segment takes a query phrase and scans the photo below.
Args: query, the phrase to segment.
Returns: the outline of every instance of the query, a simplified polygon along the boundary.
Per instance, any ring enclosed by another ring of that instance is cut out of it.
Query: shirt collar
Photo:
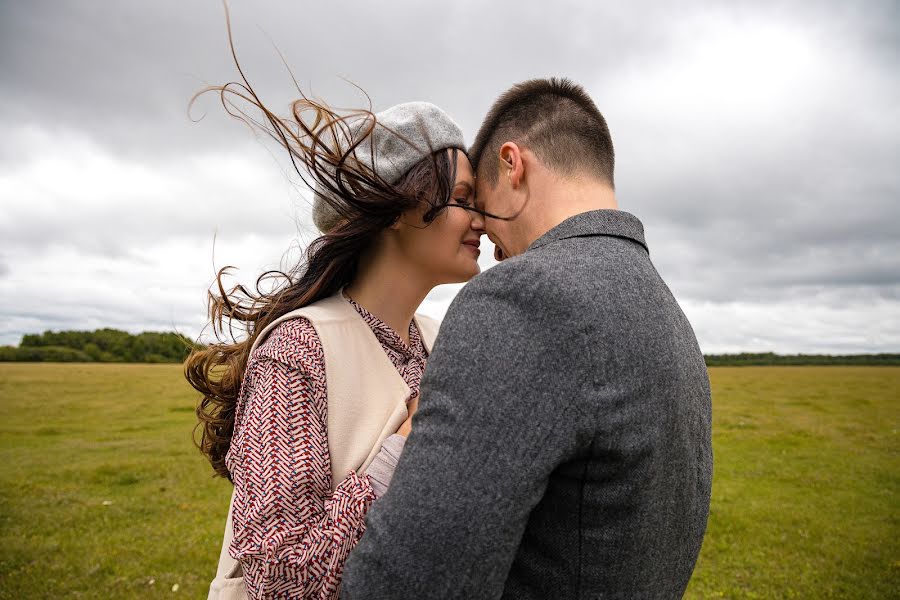
[[[414,319],[411,323],[409,332],[410,346],[406,344],[395,330],[348,296],[341,291],[342,297],[352,305],[369,326],[382,346],[392,349],[406,356],[419,356],[425,353],[424,346]]]
[[[606,236],[617,237],[631,240],[639,244],[649,253],[645,239],[643,226],[639,219],[628,212],[612,209],[599,209],[578,214],[570,217],[548,231],[532,243],[527,250],[535,249],[566,238],[594,236]]]

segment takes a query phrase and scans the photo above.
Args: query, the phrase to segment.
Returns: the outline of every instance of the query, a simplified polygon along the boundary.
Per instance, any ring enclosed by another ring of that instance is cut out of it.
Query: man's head
[[[518,216],[510,220],[487,218],[485,224],[486,232],[504,257],[519,254],[525,250],[535,236],[534,215],[528,208],[536,191],[543,194],[551,183],[557,187],[566,182],[590,182],[614,189],[614,149],[606,121],[584,89],[568,79],[549,78],[529,80],[515,85],[497,99],[485,119],[468,154],[476,172],[476,200],[478,208],[497,216]]]

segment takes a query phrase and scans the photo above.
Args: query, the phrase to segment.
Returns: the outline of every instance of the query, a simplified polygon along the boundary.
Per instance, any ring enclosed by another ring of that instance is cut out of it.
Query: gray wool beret
[[[417,163],[434,152],[450,148],[465,150],[463,134],[459,126],[440,108],[430,103],[418,101],[400,104],[375,114],[376,125],[371,134],[355,150],[357,160],[371,168],[388,183],[394,184]],[[319,231],[326,233],[335,227],[341,219],[340,214],[321,195],[328,193],[316,183],[314,191],[313,220]],[[362,130],[366,129],[367,118],[362,118],[350,125],[351,135],[355,136]],[[374,166],[371,160],[374,153]]]

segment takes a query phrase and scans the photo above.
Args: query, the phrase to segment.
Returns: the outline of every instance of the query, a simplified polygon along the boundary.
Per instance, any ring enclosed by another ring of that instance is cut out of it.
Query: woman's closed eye
[[[474,189],[468,182],[458,182],[453,192],[453,201],[460,206],[468,207],[473,206]]]

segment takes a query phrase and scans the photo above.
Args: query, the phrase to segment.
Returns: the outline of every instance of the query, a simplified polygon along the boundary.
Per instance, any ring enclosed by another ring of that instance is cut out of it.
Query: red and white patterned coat
[[[352,471],[332,492],[327,437],[327,396],[324,355],[316,330],[306,318],[298,318],[279,324],[249,358],[237,404],[234,433],[226,462],[236,489],[233,511],[233,540],[228,552],[241,563],[250,599],[297,598],[338,599],[344,562],[365,531],[365,515],[375,497],[369,477]],[[428,354],[414,323],[410,327],[410,346],[406,345],[395,331],[354,301],[350,302],[368,324],[415,396]]]

